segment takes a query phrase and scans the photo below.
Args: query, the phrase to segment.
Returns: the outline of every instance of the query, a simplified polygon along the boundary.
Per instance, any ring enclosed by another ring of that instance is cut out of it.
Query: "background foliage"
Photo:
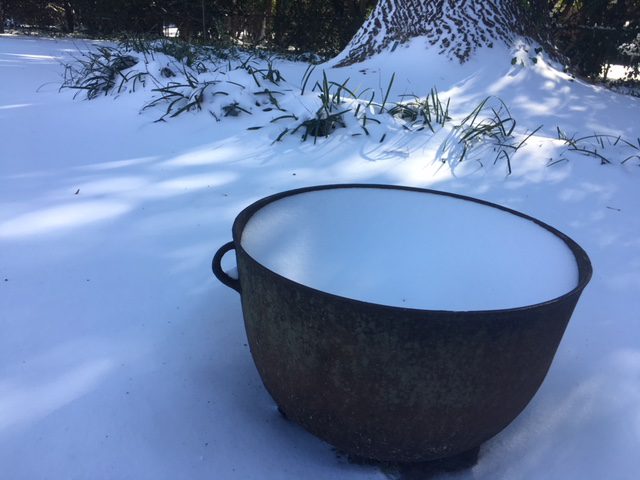
[[[14,27],[44,29],[69,33],[76,32],[91,36],[103,36],[127,34],[158,36],[166,32],[165,27],[175,27],[180,37],[191,42],[216,43],[239,43],[247,45],[262,45],[272,49],[287,49],[329,56],[338,53],[347,43],[375,5],[375,0],[74,0],[0,0],[0,30]],[[523,0],[523,4],[548,32],[551,40],[578,74],[596,77],[611,64],[621,64],[633,67],[637,76],[640,55],[634,54],[640,51],[640,0]]]
[[[548,2],[551,19],[553,37],[560,50],[567,56],[571,65],[580,73],[587,76],[596,76],[610,64],[619,64],[633,67],[637,76],[640,57],[625,53],[630,50],[621,47],[626,44],[634,43],[640,34],[640,0],[562,0]]]
[[[153,36],[162,35],[164,27],[176,26],[181,38],[193,42],[218,42],[233,41],[248,44],[264,44],[273,48],[289,48],[329,55],[335,54],[345,45],[364,21],[369,11],[375,4],[375,0],[335,0],[331,1],[309,0],[74,0],[65,1],[52,0],[0,0],[0,12],[4,11],[4,18],[16,25],[58,29],[65,32],[81,31],[91,35],[108,35],[126,33],[144,34]]]

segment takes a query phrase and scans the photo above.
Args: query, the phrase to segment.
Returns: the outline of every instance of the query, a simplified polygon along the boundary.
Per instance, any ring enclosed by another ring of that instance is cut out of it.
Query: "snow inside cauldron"
[[[258,262],[279,275],[311,288],[348,298],[388,306],[430,310],[465,311],[518,308],[552,300],[574,289],[578,283],[578,269],[574,255],[562,239],[534,222],[504,210],[473,201],[430,192],[376,187],[366,188],[335,188],[302,192],[276,200],[259,209],[249,220],[242,233],[241,244],[244,250]]]

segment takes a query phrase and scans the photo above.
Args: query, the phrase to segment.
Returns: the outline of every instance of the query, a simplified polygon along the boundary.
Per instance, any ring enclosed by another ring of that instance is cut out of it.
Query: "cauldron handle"
[[[235,249],[235,245],[233,241],[230,241],[219,248],[215,254],[212,261],[212,269],[214,274],[219,281],[225,285],[235,290],[240,293],[241,292],[239,280],[231,277],[222,269],[221,262],[224,255],[229,251]]]

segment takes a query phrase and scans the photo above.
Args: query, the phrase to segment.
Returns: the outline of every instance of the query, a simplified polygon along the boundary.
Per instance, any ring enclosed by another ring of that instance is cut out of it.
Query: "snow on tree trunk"
[[[343,66],[359,62],[373,55],[407,42],[414,37],[425,37],[428,45],[433,48],[437,48],[439,53],[458,59],[461,63],[465,62],[476,48],[485,46],[492,47],[495,42],[511,43],[516,35],[523,34],[531,24],[530,20],[519,6],[520,0],[379,0],[370,17],[359,30],[341,55],[336,66]]]

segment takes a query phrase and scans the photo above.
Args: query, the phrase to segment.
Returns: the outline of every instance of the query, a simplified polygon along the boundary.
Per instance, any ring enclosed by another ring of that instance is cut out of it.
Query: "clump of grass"
[[[396,103],[388,112],[392,116],[399,118],[405,121],[412,127],[417,127],[418,131],[428,128],[431,132],[435,132],[434,126],[443,127],[446,122],[452,120],[449,115],[450,97],[445,103],[441,100],[437,89],[434,87],[427,96],[423,99],[414,95],[402,97],[411,97],[410,101]]]
[[[345,113],[349,111],[348,109],[343,111],[327,115],[324,114],[319,111],[316,115],[316,117],[303,121],[299,126],[294,129],[292,133],[295,133],[300,127],[304,128],[304,132],[302,137],[303,141],[307,139],[309,135],[314,137],[314,144],[318,137],[328,137],[337,127],[347,127],[342,116]]]
[[[286,111],[280,105],[275,95],[284,95],[284,93],[279,91],[272,90],[265,88],[264,90],[253,92],[254,96],[262,97],[266,100],[263,102],[257,102],[258,105],[263,105],[267,104],[280,111]],[[268,107],[263,110],[265,111],[269,111],[273,108]]]
[[[156,51],[156,41],[143,35],[129,35],[125,34],[120,40],[118,44],[120,48],[126,52],[135,52],[143,55],[147,62],[148,58],[155,59],[154,53]]]
[[[283,130],[276,140],[280,140],[284,135],[296,132],[303,128],[303,141],[312,136],[315,144],[318,137],[327,137],[338,128],[344,128],[348,125],[344,116],[352,110],[362,130],[366,135],[370,134],[369,128],[371,124],[381,124],[380,120],[375,117],[386,111],[386,106],[396,74],[393,74],[385,90],[382,103],[378,104],[374,103],[375,94],[372,90],[369,100],[361,99],[369,90],[368,88],[356,94],[348,85],[350,81],[349,77],[341,83],[329,80],[325,71],[323,71],[322,79],[316,82],[311,90],[318,93],[318,97],[320,101],[320,106],[313,116],[304,120],[294,128]],[[303,75],[301,82],[301,95],[304,95],[312,74],[316,67],[315,65],[309,65]],[[385,135],[383,134],[380,141],[384,141]],[[356,132],[353,136],[361,134]],[[349,105],[345,105],[348,101]]]
[[[380,106],[380,113],[384,113],[386,104],[395,78],[395,73],[393,73],[390,80],[383,98],[382,103]]]
[[[346,126],[343,115],[350,111],[350,108],[342,108],[345,93],[354,96],[347,87],[348,79],[341,84],[329,80],[325,72],[323,72],[322,83],[316,82],[313,90],[319,91],[318,99],[319,97],[321,104],[314,117],[305,120],[296,127],[291,133],[294,133],[303,127],[304,131],[302,138],[304,142],[310,136],[314,137],[314,144],[318,137],[327,137],[337,128]]]
[[[61,88],[68,88],[86,92],[86,99],[93,99],[101,95],[107,95],[115,89],[118,93],[122,91],[127,83],[132,82],[133,90],[138,82],[144,83],[145,77],[149,73],[136,71],[124,72],[138,64],[138,60],[134,57],[114,48],[108,47],[98,47],[96,51],[81,52],[75,64],[66,64],[65,67],[63,83]]]
[[[262,87],[260,80],[270,82],[271,84],[278,85],[285,80],[281,73],[274,65],[273,57],[266,59],[266,66],[254,61],[254,55],[250,55],[239,63],[235,68],[244,70],[251,75],[254,81],[258,87]],[[229,65],[228,70],[232,69],[231,63],[229,60],[228,65]]]
[[[637,145],[623,138],[619,135],[601,134],[596,133],[578,138],[575,134],[570,137],[558,127],[556,127],[558,139],[564,142],[569,151],[573,151],[583,155],[593,157],[599,160],[601,165],[605,165],[613,163],[605,154],[614,147],[629,147],[633,153],[620,162],[624,164],[631,160],[637,159],[640,160],[640,138],[637,139]]]
[[[311,75],[317,66],[315,65],[310,64],[305,71],[302,78],[301,93],[302,96],[304,96],[306,86],[309,80]]]
[[[244,108],[236,101],[233,102],[222,107],[222,112],[224,113],[224,117],[229,117],[227,116],[235,117],[239,116],[242,112],[250,115],[252,113],[250,111]]]
[[[217,95],[228,96],[228,92],[222,90],[210,91],[212,87],[217,86],[220,82],[215,80],[207,81],[200,81],[195,74],[191,73],[184,65],[183,67],[184,83],[174,82],[169,82],[166,86],[158,87],[152,91],[158,92],[159,96],[148,103],[143,108],[143,110],[154,107],[163,103],[167,104],[165,112],[157,121],[163,121],[166,116],[173,118],[184,112],[195,110],[201,110],[207,97],[214,97]]]
[[[459,132],[459,143],[463,148],[458,162],[462,162],[469,150],[489,139],[495,144],[504,146],[512,135],[516,125],[516,121],[511,115],[505,103],[499,99],[497,109],[488,105],[492,97],[487,97],[466,117],[462,121],[456,128]],[[503,149],[499,149],[494,164],[498,161],[501,156],[505,158],[509,175],[512,171],[510,154]],[[491,114],[485,118],[480,115],[487,108],[491,110]]]
[[[261,74],[262,79],[271,83],[278,86],[280,82],[285,80],[281,73],[278,69],[274,67],[273,59],[269,58],[266,62],[266,67],[256,69],[256,73]]]
[[[218,64],[221,60],[232,58],[236,56],[232,48],[224,48],[219,45],[202,45],[186,42],[179,39],[159,38],[149,37],[145,35],[126,35],[121,38],[118,44],[120,48],[127,52],[132,51],[143,55],[146,62],[148,58],[155,59],[155,53],[160,53],[173,58],[179,63],[188,66],[199,73],[203,73],[211,70],[212,66],[216,69]]]
[[[200,73],[204,73],[207,70],[202,61],[202,52],[195,46],[186,42],[175,39],[162,39],[154,43],[154,50],[158,52],[174,58],[180,63],[196,70]]]
[[[360,126],[364,133],[368,136],[370,135],[369,128],[368,130],[367,125],[369,125],[373,123],[380,125],[381,123],[379,120],[372,116],[367,115],[367,113],[363,113],[360,117],[356,117],[360,120],[361,123]]]
[[[254,81],[258,87],[262,86],[258,78],[259,73],[257,69],[253,60],[253,56],[249,54],[249,56],[239,63],[235,68],[237,70],[241,69],[246,71],[247,73],[251,75]],[[231,61],[228,61],[228,70],[232,69]]]
[[[518,141],[515,131],[517,123],[511,114],[506,104],[500,99],[496,97],[488,97],[483,100],[457,125],[453,129],[450,135],[440,148],[443,163],[448,160],[453,163],[461,163],[468,157],[472,151],[483,146],[491,147],[496,154],[494,158],[494,164],[501,160],[505,161],[508,175],[512,173],[512,159],[514,154],[523,147],[529,138],[539,131],[542,125],[529,132],[525,132],[522,140]],[[476,158],[479,163],[483,165],[482,161]],[[442,153],[449,154],[445,157]]]
[[[314,145],[319,137],[327,137],[339,127],[347,127],[343,116],[351,109],[340,107],[344,102],[344,94],[353,95],[347,87],[348,79],[341,84],[329,80],[325,72],[323,72],[323,77],[321,82],[316,82],[312,90],[319,92],[318,97],[321,103],[320,106],[313,116],[302,121],[296,126],[292,128],[284,128],[273,142],[281,141],[288,134],[294,134],[300,130],[303,129],[302,140],[304,141],[310,136],[314,138]],[[301,94],[304,94],[305,89],[310,76],[316,66],[312,65],[308,67],[303,76]],[[277,117],[271,121],[273,123],[279,120],[287,119],[291,118],[297,121],[299,119],[294,115],[288,114]],[[283,111],[277,103],[274,104]],[[252,127],[255,129],[262,127]]]
[[[602,84],[608,88],[614,91],[625,95],[629,95],[640,99],[640,76],[634,78],[610,79],[602,80]]]

